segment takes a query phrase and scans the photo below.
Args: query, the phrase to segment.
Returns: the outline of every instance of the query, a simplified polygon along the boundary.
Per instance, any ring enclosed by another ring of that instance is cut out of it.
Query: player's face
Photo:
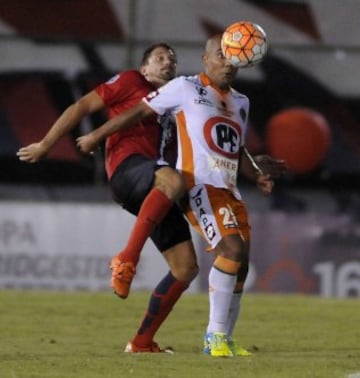
[[[144,65],[142,70],[145,77],[150,81],[154,81],[159,82],[160,80],[164,84],[174,78],[176,75],[177,60],[174,52],[163,47],[158,47],[154,49],[149,57],[146,65]]]
[[[226,89],[230,86],[236,75],[238,69],[229,62],[225,58],[221,50],[221,37],[216,37],[207,44],[207,47],[205,53],[203,57],[203,62],[205,67],[205,71],[212,83],[222,89]]]

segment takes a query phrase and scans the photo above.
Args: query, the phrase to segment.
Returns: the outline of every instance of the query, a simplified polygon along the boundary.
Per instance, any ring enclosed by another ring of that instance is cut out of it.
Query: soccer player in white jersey
[[[248,270],[249,261],[250,229],[246,207],[238,187],[238,183],[241,173],[252,179],[265,195],[272,192],[273,182],[269,174],[264,174],[253,166],[249,158],[244,152],[244,148],[249,110],[249,101],[247,97],[233,89],[231,84],[238,70],[223,57],[220,45],[221,36],[217,35],[207,40],[203,56],[204,72],[195,76],[175,78],[167,84],[149,95],[133,108],[108,122],[88,135],[78,138],[78,145],[83,152],[88,152],[94,149],[102,139],[116,131],[125,128],[154,113],[161,115],[171,113],[176,119],[178,139],[178,157],[176,166],[185,178],[188,194],[183,206],[184,212],[190,222],[208,243],[209,249],[216,255],[209,273],[209,320],[204,340],[204,352],[216,357],[245,356],[251,354],[236,343],[232,337],[234,327],[239,315],[241,295]]]

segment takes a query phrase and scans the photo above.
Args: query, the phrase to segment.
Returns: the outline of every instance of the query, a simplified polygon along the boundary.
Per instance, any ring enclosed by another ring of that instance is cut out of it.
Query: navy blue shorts
[[[148,158],[145,156],[136,154],[128,157],[118,166],[110,180],[110,186],[114,200],[133,215],[137,215],[145,198],[152,188],[156,170],[162,167],[156,160]],[[156,228],[150,236],[156,247],[162,252],[184,241],[191,239],[189,226],[178,206],[175,203],[164,219]]]

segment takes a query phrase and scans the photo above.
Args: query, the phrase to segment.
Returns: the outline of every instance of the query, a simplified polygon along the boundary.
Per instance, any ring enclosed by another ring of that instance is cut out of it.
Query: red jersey
[[[106,156],[105,166],[108,178],[110,178],[119,164],[128,156],[134,154],[141,154],[153,158],[158,158],[162,132],[160,126],[157,121],[157,116],[155,115],[145,119],[136,125],[126,130],[117,132],[109,136],[106,140],[105,152]],[[129,70],[118,74],[105,83],[99,85],[94,89],[103,100],[108,109],[108,117],[112,118],[135,105],[145,96],[155,89],[152,84],[148,82],[140,72],[133,70]]]

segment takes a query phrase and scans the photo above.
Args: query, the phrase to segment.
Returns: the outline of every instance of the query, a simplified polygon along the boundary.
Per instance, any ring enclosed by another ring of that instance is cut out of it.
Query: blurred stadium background
[[[77,98],[121,70],[137,67],[144,48],[153,42],[164,41],[176,48],[179,60],[178,74],[194,74],[202,69],[200,59],[204,41],[208,36],[222,31],[228,24],[242,19],[251,20],[263,26],[269,38],[270,50],[265,60],[258,66],[240,71],[234,86],[251,99],[250,129],[247,148],[254,154],[269,152],[268,126],[273,116],[294,107],[315,111],[324,117],[329,127],[331,144],[317,167],[277,180],[275,192],[270,199],[264,199],[245,181],[243,192],[249,206],[253,229],[252,266],[248,284],[249,291],[290,293],[297,292],[337,297],[360,296],[360,32],[358,26],[359,0],[149,0],[13,0],[0,3],[0,287],[98,290],[106,288],[108,279],[107,260],[126,241],[133,219],[111,202],[106,182],[101,151],[93,157],[82,156],[76,149],[73,138],[101,124],[107,117],[102,112],[84,120],[71,135],[64,137],[43,163],[26,165],[18,161],[15,154],[19,147],[40,139],[63,110]],[[147,243],[134,288],[150,288],[164,266],[160,258],[153,263],[154,247]],[[194,291],[206,290],[206,273],[210,258],[202,252],[204,247],[195,235],[202,273],[192,287]],[[158,267],[147,270],[150,261]]]

